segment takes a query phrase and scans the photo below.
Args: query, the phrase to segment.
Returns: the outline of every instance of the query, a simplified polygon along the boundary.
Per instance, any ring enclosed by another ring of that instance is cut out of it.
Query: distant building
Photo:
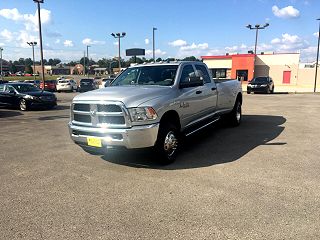
[[[94,68],[93,71],[94,69],[94,74],[98,76],[103,75],[109,74],[108,73],[107,68]]]
[[[70,75],[71,73],[71,67],[62,65],[63,64],[60,64],[56,66],[44,66],[44,68],[45,74],[50,75]],[[38,73],[40,74],[42,73],[42,69],[41,65],[36,65],[35,68],[32,66],[34,73]]]
[[[245,83],[251,80],[255,77],[262,76],[269,76],[273,78],[276,84],[296,84],[298,74],[300,53],[276,54],[273,53],[269,54],[261,54],[256,54],[258,55],[250,54],[237,54],[221,56],[203,56],[202,58],[204,63],[206,63],[208,67],[211,71],[214,78],[236,78],[241,80]]]
[[[84,73],[84,66],[82,64],[78,64],[73,67],[71,67],[71,74],[76,75],[83,75]]]
[[[213,78],[237,79],[241,80],[244,85],[255,77],[264,76],[270,76],[274,80],[275,86],[287,86],[292,87],[299,86],[311,90],[314,83],[315,69],[315,63],[300,63],[300,53],[263,53],[255,55],[251,53],[247,54],[230,54],[215,56],[203,56],[201,57],[203,61],[208,67],[211,72],[212,72]],[[318,80],[320,83],[320,73],[318,76]]]

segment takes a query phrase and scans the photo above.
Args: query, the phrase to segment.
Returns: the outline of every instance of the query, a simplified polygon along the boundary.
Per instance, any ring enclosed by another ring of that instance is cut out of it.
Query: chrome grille
[[[90,105],[88,104],[74,104],[74,110],[79,111],[88,111],[89,113],[90,109]]]
[[[98,105],[98,111],[101,112],[122,112],[122,110],[120,106],[114,105]]]
[[[104,102],[98,101],[100,102],[92,102],[88,103],[82,102],[77,102],[72,105],[72,120],[73,124],[77,125],[81,125],[89,127],[100,127],[117,128],[130,127],[130,119],[126,109],[122,103],[118,102],[114,103],[115,102]]]
[[[74,120],[80,122],[91,123],[91,117],[92,116],[88,115],[74,114]]]

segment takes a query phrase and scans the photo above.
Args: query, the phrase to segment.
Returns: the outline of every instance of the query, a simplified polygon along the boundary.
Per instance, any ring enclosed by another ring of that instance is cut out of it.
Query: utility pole
[[[83,76],[85,76],[86,72],[86,54],[84,50],[84,67]]]
[[[41,22],[40,7],[40,3],[44,3],[44,0],[33,0],[36,4],[37,2],[38,14],[38,18],[39,30],[40,46],[41,65],[42,72],[41,74],[43,85],[43,91],[45,88],[45,82],[44,67],[43,50],[42,37]]]
[[[262,29],[264,29],[270,25],[271,24],[267,23],[262,26],[260,24],[256,24],[254,27],[250,24],[249,23],[246,27],[250,29],[250,30],[254,30],[252,29],[256,30],[255,46],[254,54],[256,55],[257,50],[258,36],[258,31]]]
[[[0,47],[0,70],[1,80],[3,80],[3,66],[2,63],[3,65],[2,61],[3,63],[2,57],[2,53],[3,49],[4,48]]]
[[[319,24],[318,39],[317,54],[315,69],[315,77],[314,88],[314,92],[316,92],[317,78],[318,69],[319,61],[319,53],[320,37],[320,21]],[[319,21],[320,19],[320,18],[318,19],[316,20]]]
[[[154,62],[156,62],[155,55],[155,30],[157,30],[157,28],[153,27],[153,58]]]
[[[34,80],[36,80],[35,69],[35,59],[34,48],[37,44],[37,42],[28,42],[26,43],[30,46],[32,46],[33,58],[33,70]]]
[[[120,44],[120,39],[124,37],[125,37],[126,33],[124,32],[120,33],[114,33],[110,34],[115,38],[118,38],[118,56],[119,70],[119,74],[121,71],[121,59]]]
[[[88,45],[87,46],[87,53],[88,65],[88,69],[87,76],[89,77],[90,66],[89,55],[89,50],[88,52],[89,47],[92,47]]]

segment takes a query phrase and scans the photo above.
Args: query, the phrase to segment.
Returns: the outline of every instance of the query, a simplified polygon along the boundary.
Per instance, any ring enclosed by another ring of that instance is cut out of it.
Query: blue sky
[[[147,53],[146,58],[152,57],[152,28],[156,26],[156,57],[165,58],[169,57],[182,58],[186,56],[218,55],[227,53],[245,53],[254,48],[255,32],[246,28],[247,24],[259,24],[270,23],[269,27],[259,32],[258,52],[301,52],[301,61],[315,61],[316,53],[318,26],[316,19],[320,17],[320,0],[186,0],[182,1],[174,0],[137,0],[133,1],[125,0],[120,1],[84,0],[44,0],[41,13],[43,21],[43,39],[45,47],[44,58],[59,58],[63,61],[79,60],[83,55],[86,45],[90,45],[89,56],[96,60],[103,57],[109,58],[117,55],[117,41],[111,36],[111,32],[127,32],[126,37],[121,40],[122,57],[125,49],[134,47],[145,48]],[[26,41],[38,41],[36,6],[32,0],[0,0],[0,45],[4,48],[3,55],[5,59],[13,60],[23,57],[31,57],[31,50]],[[36,58],[39,58],[39,51],[37,46]]]

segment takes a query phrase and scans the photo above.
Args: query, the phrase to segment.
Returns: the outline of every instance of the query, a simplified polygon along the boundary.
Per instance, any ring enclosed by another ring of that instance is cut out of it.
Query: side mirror
[[[192,76],[194,77],[189,77],[189,81],[187,82],[180,82],[179,88],[181,89],[184,88],[195,87],[199,86],[203,86],[203,84],[204,84],[202,79],[201,78],[197,76]]]
[[[111,83],[111,82],[112,81],[108,80],[106,81],[105,82],[105,87],[109,87]]]
[[[10,90],[9,92],[10,94],[14,94],[15,96],[16,92],[14,90]]]

